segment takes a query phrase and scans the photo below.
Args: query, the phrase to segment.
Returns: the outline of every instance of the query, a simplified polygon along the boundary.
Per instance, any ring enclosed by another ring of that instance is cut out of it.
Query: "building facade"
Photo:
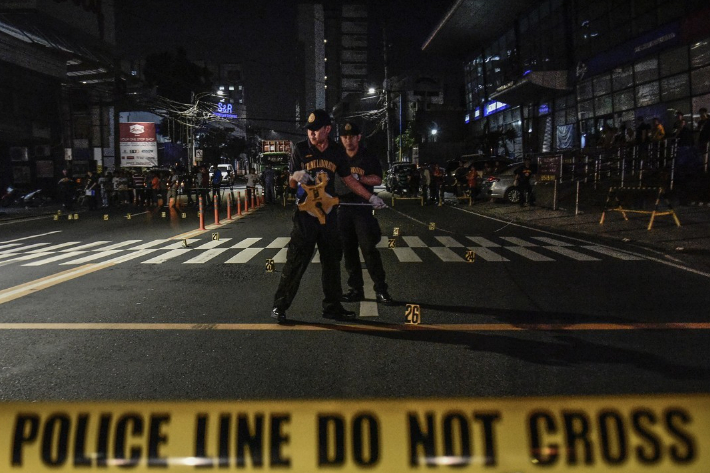
[[[96,1],[76,2],[56,0],[9,0],[0,3],[0,107],[0,183],[3,187],[10,185],[20,188],[37,188],[52,189],[63,167],[71,167],[76,175],[87,170],[116,165],[113,98],[120,81],[116,58],[113,3]]]
[[[700,108],[710,108],[710,9],[706,0],[603,0],[592,2],[576,0],[545,0],[519,8],[514,19],[500,26],[496,34],[476,38],[464,47],[457,41],[456,48],[464,61],[467,112],[466,121],[473,136],[507,132],[512,137],[514,154],[520,156],[525,152],[542,152],[597,145],[603,130],[635,127],[639,117],[649,122],[657,116],[668,130],[672,129],[676,113],[681,110],[694,123]],[[475,20],[464,26],[452,19],[462,15],[476,16],[477,2],[465,0],[455,6],[424,48],[435,50],[437,46],[452,46],[452,38],[467,40],[465,28],[476,28]],[[492,17],[478,20],[492,22]]]

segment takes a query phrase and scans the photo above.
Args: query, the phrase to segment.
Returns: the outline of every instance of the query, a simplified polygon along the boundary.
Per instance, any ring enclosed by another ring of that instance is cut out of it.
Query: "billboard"
[[[130,123],[120,123],[120,141],[121,167],[152,167],[158,165],[158,160],[155,123],[149,122],[132,122]]]

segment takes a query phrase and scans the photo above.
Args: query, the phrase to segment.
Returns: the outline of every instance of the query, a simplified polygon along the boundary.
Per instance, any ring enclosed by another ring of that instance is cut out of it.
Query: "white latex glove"
[[[360,179],[360,175],[356,173],[353,173],[352,176],[355,180],[359,181]]]
[[[305,184],[314,179],[307,172],[303,170],[298,170],[300,171],[295,171],[292,176],[292,180],[293,179],[301,184]]]
[[[375,209],[382,209],[387,207],[385,203],[381,198],[374,194],[369,198],[369,202],[373,207]]]

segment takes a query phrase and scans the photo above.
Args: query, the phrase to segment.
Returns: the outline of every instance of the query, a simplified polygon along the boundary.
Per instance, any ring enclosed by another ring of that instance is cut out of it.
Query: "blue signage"
[[[217,103],[217,110],[214,115],[225,118],[238,118],[238,116],[233,113],[233,104]]]
[[[484,116],[488,116],[495,113],[509,108],[510,105],[500,102],[496,101],[492,101],[485,104],[484,109]]]

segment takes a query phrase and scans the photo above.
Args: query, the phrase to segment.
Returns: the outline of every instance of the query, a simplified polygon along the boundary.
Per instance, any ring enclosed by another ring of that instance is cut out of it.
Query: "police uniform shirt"
[[[336,174],[341,177],[346,177],[350,175],[350,169],[348,165],[347,156],[342,148],[337,145],[334,141],[329,140],[329,146],[322,152],[317,148],[312,146],[308,140],[297,143],[289,163],[289,173],[292,175],[295,171],[304,170],[314,179],[308,185],[313,185],[317,183],[316,178],[319,173],[326,173],[328,180],[325,190],[330,196],[335,196],[335,184]],[[298,191],[299,202],[303,201],[305,197],[305,192],[301,189],[299,183],[299,193]]]
[[[350,174],[357,174],[360,178],[367,175],[375,175],[382,178],[383,174],[382,168],[379,159],[365,148],[361,146],[355,156],[347,158],[350,169]],[[356,194],[346,187],[340,197],[340,201],[351,203],[364,203],[368,201]],[[368,185],[361,183],[370,193],[374,193],[374,186]]]

